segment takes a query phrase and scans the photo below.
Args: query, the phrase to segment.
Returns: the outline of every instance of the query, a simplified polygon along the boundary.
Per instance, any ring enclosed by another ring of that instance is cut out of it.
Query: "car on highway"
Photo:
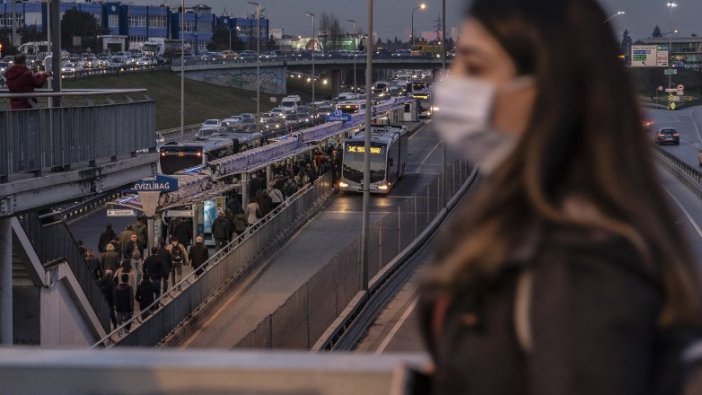
[[[256,122],[256,118],[254,114],[250,113],[243,113],[238,115],[242,120],[243,123],[249,124],[254,123]]]
[[[229,50],[224,50],[226,51],[222,51],[221,54],[225,61],[226,60],[230,61],[232,60],[236,60],[239,58],[239,54],[236,53],[236,52]]]
[[[274,61],[279,59],[279,54],[275,51],[268,51],[261,54],[261,60],[264,61]]]
[[[678,130],[674,128],[660,128],[656,133],[655,140],[657,144],[662,145],[668,144],[679,145],[680,143],[680,135]]]
[[[83,70],[80,64],[80,63],[65,62],[61,68],[61,72],[65,75],[74,75],[78,73]]]
[[[401,58],[410,57],[411,55],[411,50],[409,49],[398,49],[393,52],[392,51],[391,57],[396,58]]]
[[[290,127],[294,127],[299,126],[302,122],[298,114],[287,114],[286,116],[285,114],[284,122],[285,126]]]
[[[244,50],[239,53],[239,59],[245,62],[251,61],[255,61],[257,57],[257,53],[255,51],[251,50]]]

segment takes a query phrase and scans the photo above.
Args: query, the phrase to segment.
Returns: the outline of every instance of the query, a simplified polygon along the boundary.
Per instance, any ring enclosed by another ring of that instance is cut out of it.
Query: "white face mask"
[[[434,117],[438,133],[447,146],[472,164],[479,167],[482,172],[490,173],[498,167],[512,152],[518,141],[518,136],[496,129],[491,122],[491,117],[498,88],[493,83],[480,79],[463,77],[447,76],[435,86],[435,104],[437,108]],[[529,77],[520,77],[501,88],[503,90],[516,90],[533,84],[533,79]]]

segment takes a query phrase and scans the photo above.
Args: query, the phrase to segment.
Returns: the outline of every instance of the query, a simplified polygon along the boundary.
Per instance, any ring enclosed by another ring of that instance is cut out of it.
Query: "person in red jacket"
[[[42,72],[35,74],[26,66],[26,56],[23,54],[17,54],[14,59],[13,65],[5,71],[5,79],[10,93],[33,93],[35,88],[40,88],[45,84],[49,74]],[[15,98],[11,99],[11,110],[35,108],[37,102],[36,98]]]

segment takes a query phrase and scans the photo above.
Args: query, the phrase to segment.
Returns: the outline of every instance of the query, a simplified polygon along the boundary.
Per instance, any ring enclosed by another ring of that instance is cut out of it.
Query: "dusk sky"
[[[283,28],[286,34],[302,35],[311,33],[311,21],[304,16],[305,12],[334,13],[342,21],[345,29],[351,31],[353,26],[345,20],[350,19],[358,20],[360,29],[366,31],[367,0],[260,0],[267,9],[272,28]],[[627,15],[615,18],[619,36],[624,28],[628,28],[634,39],[648,37],[657,23],[664,32],[671,30],[670,16],[666,4],[669,0],[600,0],[611,13],[621,8]],[[409,37],[411,9],[422,0],[376,0],[375,30],[382,38]],[[679,6],[673,15],[675,28],[679,29],[681,35],[702,34],[702,0],[676,0]],[[254,7],[247,6],[247,0],[187,0],[185,6],[200,3],[211,5],[217,14],[222,14],[225,8],[232,16],[242,16]],[[429,7],[425,12],[417,11],[415,15],[415,29],[418,35],[423,31],[431,31],[440,14],[441,0],[424,0]],[[462,12],[469,0],[447,0],[447,28],[460,25]],[[164,0],[146,0],[147,3],[158,4]],[[170,0],[168,4],[175,5],[177,0]]]

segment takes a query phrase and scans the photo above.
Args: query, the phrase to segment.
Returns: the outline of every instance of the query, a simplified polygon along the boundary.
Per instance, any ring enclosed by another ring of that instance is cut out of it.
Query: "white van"
[[[291,96],[287,96],[281,100],[280,107],[295,110],[299,106],[302,104],[301,97],[298,95],[289,95]]]

